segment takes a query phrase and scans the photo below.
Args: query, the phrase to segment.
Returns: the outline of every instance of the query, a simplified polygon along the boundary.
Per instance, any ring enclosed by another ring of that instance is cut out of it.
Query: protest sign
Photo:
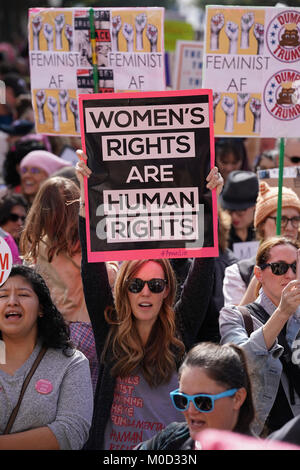
[[[173,89],[180,90],[202,88],[202,77],[203,55],[203,43],[198,41],[177,41],[176,45],[175,62],[175,69],[173,83]]]
[[[283,168],[283,180],[282,182],[283,186],[293,189],[300,199],[300,167],[294,166],[292,167],[287,167]],[[279,168],[271,168],[269,169],[259,170],[257,173],[259,180],[263,180],[267,182],[269,186],[278,186]]]
[[[300,60],[300,8],[256,7],[238,7],[208,6],[206,12],[206,30],[203,66],[203,86],[208,86],[214,90],[213,104],[214,110],[215,135],[220,136],[281,137],[298,137],[300,109],[300,72],[299,68]]]
[[[82,142],[88,157],[88,165],[93,173],[85,183],[88,260],[92,261],[156,258],[172,258],[210,256],[218,256],[216,194],[206,189],[206,177],[214,163],[214,143],[212,125],[212,90],[178,91],[116,94],[106,95],[79,95]]]
[[[164,8],[93,8],[95,44],[95,54],[92,53],[91,40],[91,22],[88,8],[30,8],[28,28],[29,34],[29,54],[31,89],[37,132],[52,135],[80,135],[79,122],[78,97],[80,93],[95,93],[94,76],[95,66],[98,73],[98,92],[103,93],[131,91],[160,91],[165,89],[164,63],[164,32],[163,28]]]
[[[256,255],[259,246],[259,242],[257,241],[252,241],[248,242],[239,242],[233,243],[232,250],[235,257],[240,260],[243,259],[248,259]]]
[[[0,286],[7,280],[11,271],[13,260],[11,250],[5,239],[0,236]]]

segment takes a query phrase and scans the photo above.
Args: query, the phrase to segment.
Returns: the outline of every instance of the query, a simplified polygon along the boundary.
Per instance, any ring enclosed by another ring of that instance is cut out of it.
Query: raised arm
[[[211,299],[214,277],[214,258],[195,258],[193,261],[179,299],[175,306],[176,317],[183,341],[188,350],[195,342],[208,311],[208,307]],[[211,190],[216,190],[218,197],[222,190],[224,181],[219,172],[217,167],[213,167],[207,177],[207,188]]]
[[[108,332],[109,326],[106,322],[104,316],[104,311],[106,307],[113,304],[113,298],[107,272],[105,262],[89,263],[87,259],[87,248],[85,218],[85,201],[84,186],[83,182],[84,176],[89,177],[92,171],[87,167],[83,152],[79,154],[82,160],[77,163],[76,168],[76,173],[80,183],[80,201],[79,224],[79,232],[82,254],[81,272],[84,292],[86,304],[94,332],[96,346],[98,357],[100,357]]]
[[[195,342],[202,325],[207,314],[213,287],[214,269],[214,258],[194,258],[182,290],[180,298],[175,306],[176,317],[183,341],[187,350],[190,349]]]

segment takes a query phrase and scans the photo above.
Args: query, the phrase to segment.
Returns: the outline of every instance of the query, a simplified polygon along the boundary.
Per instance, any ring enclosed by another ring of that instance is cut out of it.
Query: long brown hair
[[[35,262],[39,252],[39,247],[41,242],[46,242],[47,247],[46,251],[49,263],[53,258],[53,256],[62,252],[66,252],[70,257],[80,251],[80,247],[78,229],[78,222],[79,200],[80,192],[78,187],[72,180],[62,177],[53,177],[48,179],[41,185],[27,216],[24,230],[22,233],[20,241],[20,249],[22,256],[26,261]]]
[[[115,310],[107,309],[105,316],[107,321],[111,326],[102,357],[104,361],[109,349],[117,362],[112,369],[112,375],[126,377],[136,369],[140,367],[146,380],[150,386],[155,386],[168,381],[176,369],[176,360],[184,355],[184,345],[176,336],[175,312],[173,308],[176,290],[176,278],[170,263],[167,259],[156,259],[152,260],[137,260],[123,262],[118,273],[114,288]],[[153,261],[159,264],[163,269],[168,288],[168,294],[164,300],[157,319],[152,329],[146,345],[143,345],[137,329],[129,299],[127,285],[129,279],[133,278],[139,269],[149,261]]]

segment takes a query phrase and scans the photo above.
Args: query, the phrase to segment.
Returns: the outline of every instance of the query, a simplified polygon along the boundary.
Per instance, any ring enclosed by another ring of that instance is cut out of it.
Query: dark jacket
[[[286,442],[300,446],[300,416],[298,415],[286,423],[283,427],[269,435],[267,439],[274,440],[276,440]]]
[[[104,434],[107,422],[109,420],[115,386],[115,380],[110,373],[114,363],[113,356],[107,358],[105,364],[100,361],[101,356],[110,327],[104,319],[104,310],[109,305],[113,306],[113,298],[107,275],[105,263],[87,263],[87,257],[85,223],[85,219],[79,216],[79,230],[82,252],[82,276],[85,298],[94,333],[97,354],[99,361],[99,375],[95,393],[93,418],[90,432],[90,436],[85,448],[99,450],[103,449]],[[197,342],[197,334],[206,316],[212,290],[213,280],[214,258],[196,258],[193,262],[187,279],[183,287],[181,296],[175,306],[176,322],[179,336],[188,350]],[[180,364],[178,360],[178,368]]]

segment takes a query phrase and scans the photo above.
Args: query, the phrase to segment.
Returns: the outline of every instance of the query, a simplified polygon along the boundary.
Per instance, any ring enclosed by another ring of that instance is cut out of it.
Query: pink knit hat
[[[268,185],[265,181],[260,181],[259,192],[257,199],[254,217],[254,226],[255,228],[263,221],[273,212],[277,210],[278,200],[278,187],[272,187]],[[296,209],[300,212],[300,200],[295,192],[290,188],[282,186],[282,208],[292,207]]]
[[[68,162],[50,152],[43,150],[35,150],[30,152],[21,160],[20,169],[27,166],[33,166],[39,168],[43,170],[50,176],[61,168],[72,165]]]

